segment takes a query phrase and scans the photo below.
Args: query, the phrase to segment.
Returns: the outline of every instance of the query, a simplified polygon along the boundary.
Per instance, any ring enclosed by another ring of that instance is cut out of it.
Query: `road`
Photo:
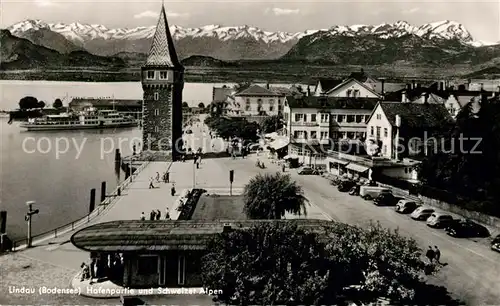
[[[429,246],[437,245],[441,251],[441,261],[447,264],[436,277],[432,277],[429,281],[436,285],[444,286],[458,298],[468,304],[477,305],[491,305],[500,303],[500,254],[491,251],[486,241],[467,239],[458,239],[450,237],[442,230],[432,229],[426,226],[425,222],[418,222],[413,220],[407,215],[402,215],[395,213],[393,207],[377,207],[370,201],[366,201],[357,196],[351,196],[346,193],[341,193],[324,178],[317,176],[299,176],[294,169],[288,171],[291,175],[303,188],[306,197],[315,205],[333,220],[363,227],[367,226],[372,222],[378,222],[384,227],[399,230],[400,234],[413,238],[425,249]],[[235,170],[235,182],[241,186],[247,183],[249,179],[259,173],[280,171],[277,165],[273,164],[263,156],[258,157],[266,163],[267,169],[262,170],[255,166],[255,156],[244,159],[240,158],[236,159],[226,158],[218,159],[218,163],[225,174],[230,170]],[[204,138],[198,135],[198,139]]]

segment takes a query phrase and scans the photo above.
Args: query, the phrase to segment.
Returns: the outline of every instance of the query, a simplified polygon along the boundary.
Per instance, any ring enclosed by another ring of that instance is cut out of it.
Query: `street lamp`
[[[28,223],[27,243],[27,246],[28,248],[32,246],[32,237],[31,232],[32,234],[31,225],[31,221],[32,215],[38,214],[39,213],[39,209],[37,209],[33,210],[33,205],[37,204],[36,203],[35,201],[27,201],[26,204],[27,205],[29,210],[25,216],[25,221],[29,222]]]

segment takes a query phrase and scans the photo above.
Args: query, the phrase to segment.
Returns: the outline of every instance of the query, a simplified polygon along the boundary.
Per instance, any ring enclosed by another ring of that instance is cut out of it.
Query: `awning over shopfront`
[[[277,139],[270,143],[269,146],[274,149],[277,150],[281,149],[287,146],[288,146],[289,142],[288,138],[277,138]]]
[[[368,167],[353,163],[349,163],[346,167],[346,169],[352,170],[357,172],[359,173],[363,173],[370,169]]]
[[[347,165],[349,162],[350,161],[346,161],[332,157],[327,157],[327,161],[339,164],[343,166]]]

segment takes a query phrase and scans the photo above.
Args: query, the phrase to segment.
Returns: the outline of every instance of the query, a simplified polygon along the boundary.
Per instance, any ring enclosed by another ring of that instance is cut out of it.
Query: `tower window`
[[[154,114],[155,112],[155,116],[158,116],[159,114],[159,109],[155,109],[155,110]]]
[[[162,71],[161,70],[159,79],[162,80],[166,80],[168,78],[167,73],[166,71]]]
[[[154,79],[155,77],[155,71],[147,71],[147,79]]]
[[[154,100],[159,100],[159,94],[160,93],[156,92],[154,94]]]

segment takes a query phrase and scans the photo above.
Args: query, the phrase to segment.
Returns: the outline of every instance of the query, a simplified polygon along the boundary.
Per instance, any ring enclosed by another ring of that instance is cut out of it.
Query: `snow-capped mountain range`
[[[315,30],[308,30],[303,32],[291,33],[279,31],[275,32],[265,31],[256,27],[246,26],[234,26],[230,27],[218,25],[208,25],[196,28],[186,28],[175,25],[169,27],[174,39],[178,40],[189,37],[193,38],[206,37],[216,38],[223,41],[244,38],[249,38],[267,43],[278,42],[284,43],[298,40],[304,36],[313,34],[319,31],[326,31],[333,35],[342,35],[351,36],[373,34],[383,38],[398,37],[403,35],[412,34],[422,37],[444,39],[457,39],[463,42],[480,46],[488,43],[474,41],[471,35],[463,25],[454,21],[445,20],[417,26],[411,25],[404,21],[398,21],[394,23],[386,23],[378,25],[353,25],[349,26],[337,25],[329,29]],[[92,24],[82,24],[77,22],[69,24],[59,23],[47,23],[41,20],[33,20],[29,19],[12,25],[8,29],[14,36],[30,30],[48,29],[62,35],[72,42],[81,44],[87,41],[96,39],[111,40],[135,40],[152,38],[155,30],[155,26],[146,27],[110,29],[102,25]]]

